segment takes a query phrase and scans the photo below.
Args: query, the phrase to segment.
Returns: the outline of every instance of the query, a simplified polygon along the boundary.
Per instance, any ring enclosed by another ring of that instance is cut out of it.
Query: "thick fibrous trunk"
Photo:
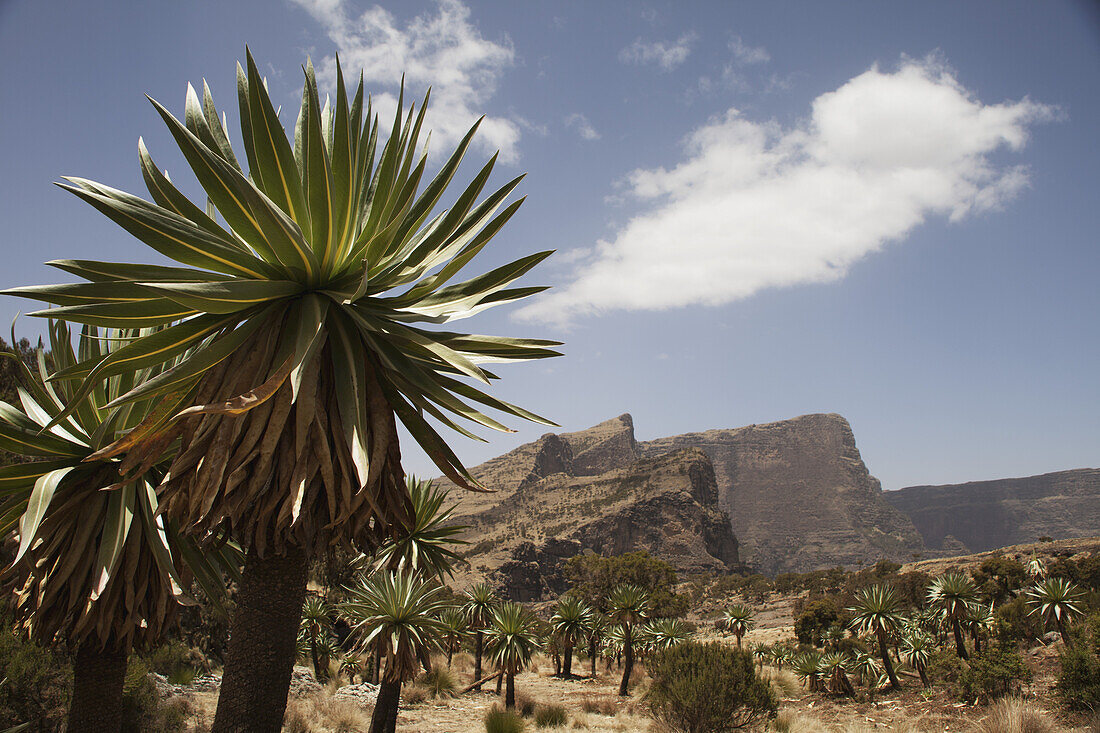
[[[506,682],[505,707],[510,710],[515,708],[515,698],[514,677],[514,673],[506,673]]]
[[[401,682],[397,681],[384,680],[379,689],[370,726],[370,733],[394,733],[399,706]]]
[[[74,684],[67,729],[71,733],[114,733],[120,730],[122,719],[122,696],[128,660],[128,651],[109,648],[101,650],[95,642],[87,641],[80,645],[73,663]]]
[[[628,693],[629,680],[633,665],[634,660],[633,649],[631,634],[631,630],[628,625],[625,630],[624,639],[624,671],[619,690],[619,696],[626,696]]]
[[[889,654],[886,635],[884,629],[878,629],[877,634],[880,650],[885,670],[891,685],[895,690],[900,687],[893,665],[892,660]]]
[[[304,599],[309,560],[304,551],[298,548],[288,547],[284,555],[269,554],[262,559],[251,549],[246,558],[236,612],[233,618],[220,694],[212,733],[238,733],[245,731],[260,733],[277,733],[281,730],[296,650],[296,641]]]
[[[475,635],[475,656],[474,679],[476,681],[482,678],[483,635],[479,628]],[[481,687],[478,683],[475,688],[480,691]]]
[[[562,672],[562,675],[567,678],[572,676],[571,668],[572,662],[572,644],[566,646],[564,653],[564,660]]]
[[[596,666],[597,662],[597,643],[594,638],[589,641],[589,651],[591,666],[591,677],[595,679],[597,672]]]
[[[969,656],[965,644],[961,630],[960,624],[957,618],[952,618],[952,627],[954,638],[956,644],[958,657],[964,660],[968,660]]]

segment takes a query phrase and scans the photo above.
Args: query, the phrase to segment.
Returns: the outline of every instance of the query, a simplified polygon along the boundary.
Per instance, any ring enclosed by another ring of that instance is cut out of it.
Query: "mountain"
[[[1100,535],[1100,469],[1077,469],[1028,477],[972,482],[957,485],[917,486],[885,492],[886,501],[911,518],[928,548],[968,552],[980,552],[1009,545],[1036,541],[1040,536],[1059,539]]]
[[[579,432],[548,435],[471,469],[494,493],[461,495],[456,520],[470,526],[466,536],[473,543],[467,554],[477,576],[492,578],[524,599],[560,591],[560,567],[567,558],[585,550],[608,554],[644,549],[672,563],[679,571],[727,571],[744,562],[768,574],[861,563],[885,557],[902,561],[925,548],[910,520],[883,500],[880,486],[864,466],[847,421],[838,415],[810,415],[770,424],[689,434],[638,443],[629,413]]]
[[[885,558],[903,562],[924,550],[922,539],[910,519],[885,500],[879,481],[872,476],[864,465],[848,421],[838,414],[812,414],[773,423],[679,435],[640,443],[641,455],[652,456],[683,448],[697,448],[706,452],[714,466],[719,493],[718,505],[729,514],[739,544],[741,560],[768,574],[803,571],[840,565],[852,566]]]
[[[475,573],[492,581],[516,600],[531,600],[563,592],[566,586],[561,573],[564,560],[588,550],[609,555],[642,549],[669,562],[680,572],[727,572],[738,565],[738,548],[728,517],[718,507],[718,491],[713,467],[704,451],[696,449],[677,450],[649,458],[639,455],[629,414],[584,431],[560,435],[550,434],[471,470],[496,493],[462,496],[455,514],[456,522],[467,525],[466,539],[474,543],[466,553]]]

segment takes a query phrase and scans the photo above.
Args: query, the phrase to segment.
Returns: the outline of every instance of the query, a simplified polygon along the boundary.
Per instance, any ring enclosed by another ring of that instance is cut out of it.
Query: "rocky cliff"
[[[693,448],[645,458],[639,456],[628,414],[578,433],[546,436],[471,471],[499,492],[480,496],[461,495],[455,521],[469,526],[465,537],[473,543],[466,553],[476,575],[490,578],[516,600],[529,600],[562,592],[566,588],[560,569],[566,559],[587,550],[608,555],[644,549],[684,572],[726,572],[738,564],[738,547],[727,515],[718,508],[718,491],[713,467],[705,452]]]
[[[910,517],[929,548],[959,551],[960,545],[968,552],[980,552],[1013,544],[1036,541],[1041,536],[1063,539],[1100,535],[1100,469],[1079,469],[1027,477],[965,483],[957,485],[917,486],[887,492],[883,495],[890,504]]]
[[[864,465],[848,421],[836,414],[813,414],[773,423],[679,435],[638,444],[642,455],[653,456],[684,448],[699,448],[710,457],[716,475],[719,506],[728,513],[740,546],[741,560],[770,574],[844,565],[852,566],[884,557],[904,562],[925,548],[911,521],[884,499],[880,484]]]

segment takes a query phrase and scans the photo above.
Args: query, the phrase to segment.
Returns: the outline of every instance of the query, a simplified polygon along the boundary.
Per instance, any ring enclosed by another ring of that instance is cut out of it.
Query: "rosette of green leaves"
[[[109,408],[110,402],[161,372],[171,364],[117,373],[86,391],[76,381],[54,378],[77,363],[104,357],[148,333],[137,331],[107,331],[85,326],[74,351],[69,329],[63,322],[49,321],[50,354],[38,347],[36,371],[12,354],[19,373],[18,406],[0,401],[0,448],[32,460],[0,468],[0,536],[16,529],[19,541],[15,562],[3,573],[17,588],[14,610],[20,625],[44,643],[61,636],[74,645],[86,639],[121,648],[159,639],[174,618],[178,600],[187,598],[183,590],[194,579],[216,603],[223,592],[222,572],[236,573],[241,556],[234,546],[224,544],[206,555],[176,533],[172,524],[158,514],[159,503],[154,488],[170,459],[172,446],[164,445],[153,461],[133,456],[101,458],[96,453],[144,420],[154,403],[147,399]]]
[[[118,328],[161,328],[108,355],[93,355],[65,368],[64,377],[85,379],[85,390],[127,370],[165,363],[187,353],[172,368],[113,397],[111,408],[151,398],[167,399],[181,408],[149,422],[111,450],[142,451],[166,438],[182,442],[161,490],[166,509],[188,531],[203,535],[225,525],[248,546],[328,544],[350,535],[364,544],[379,544],[393,525],[408,522],[409,505],[397,441],[398,419],[448,478],[466,488],[481,489],[428,420],[475,438],[463,423],[507,431],[485,408],[547,424],[551,422],[477,388],[496,377],[484,364],[555,357],[557,342],[470,334],[434,328],[543,290],[514,284],[551,252],[536,253],[466,279],[457,277],[517,211],[523,199],[507,202],[522,176],[484,195],[496,158],[489,159],[444,209],[439,208],[478,127],[476,123],[430,179],[421,135],[426,104],[405,110],[403,92],[389,133],[380,129],[361,80],[351,96],[337,64],[334,101],[320,102],[314,70],[307,64],[300,112],[289,139],[250,53],[245,68],[237,67],[242,156],[232,149],[225,121],[205,84],[201,96],[189,86],[183,121],[153,102],[208,199],[195,205],[176,187],[139,141],[140,165],[152,202],[80,177],[62,185],[178,266],[63,260],[50,263],[86,282],[8,290],[60,306],[45,313],[74,322]]]

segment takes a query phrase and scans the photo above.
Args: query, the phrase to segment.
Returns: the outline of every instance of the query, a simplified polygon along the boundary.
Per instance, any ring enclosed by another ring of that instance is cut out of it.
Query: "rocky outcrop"
[[[642,455],[658,455],[686,447],[700,448],[710,457],[717,479],[718,505],[728,513],[739,542],[741,560],[769,574],[844,565],[849,566],[884,558],[903,562],[924,549],[919,533],[907,517],[885,500],[879,483],[864,465],[848,421],[836,414],[813,414],[774,423],[680,435],[640,443]]]
[[[561,567],[568,558],[587,550],[606,555],[643,550],[670,563],[680,572],[727,572],[738,565],[738,546],[727,516],[717,506],[718,490],[713,468],[705,452],[692,448],[650,458],[638,458],[631,418],[623,416],[582,432],[540,438],[531,450],[516,450],[529,461],[525,477],[509,494],[499,493],[497,503],[485,506],[478,496],[469,502],[462,496],[455,517],[457,522],[468,525],[466,537],[472,544],[466,556],[476,574],[488,578],[510,598],[527,601],[556,596],[566,589]]]
[[[909,516],[929,548],[959,551],[958,545],[948,546],[952,537],[970,552],[980,552],[1008,545],[1035,541],[1040,537],[1063,539],[1100,535],[1100,469],[1078,469],[1027,477],[974,482],[956,485],[918,486],[883,493],[886,500],[897,509]]]

